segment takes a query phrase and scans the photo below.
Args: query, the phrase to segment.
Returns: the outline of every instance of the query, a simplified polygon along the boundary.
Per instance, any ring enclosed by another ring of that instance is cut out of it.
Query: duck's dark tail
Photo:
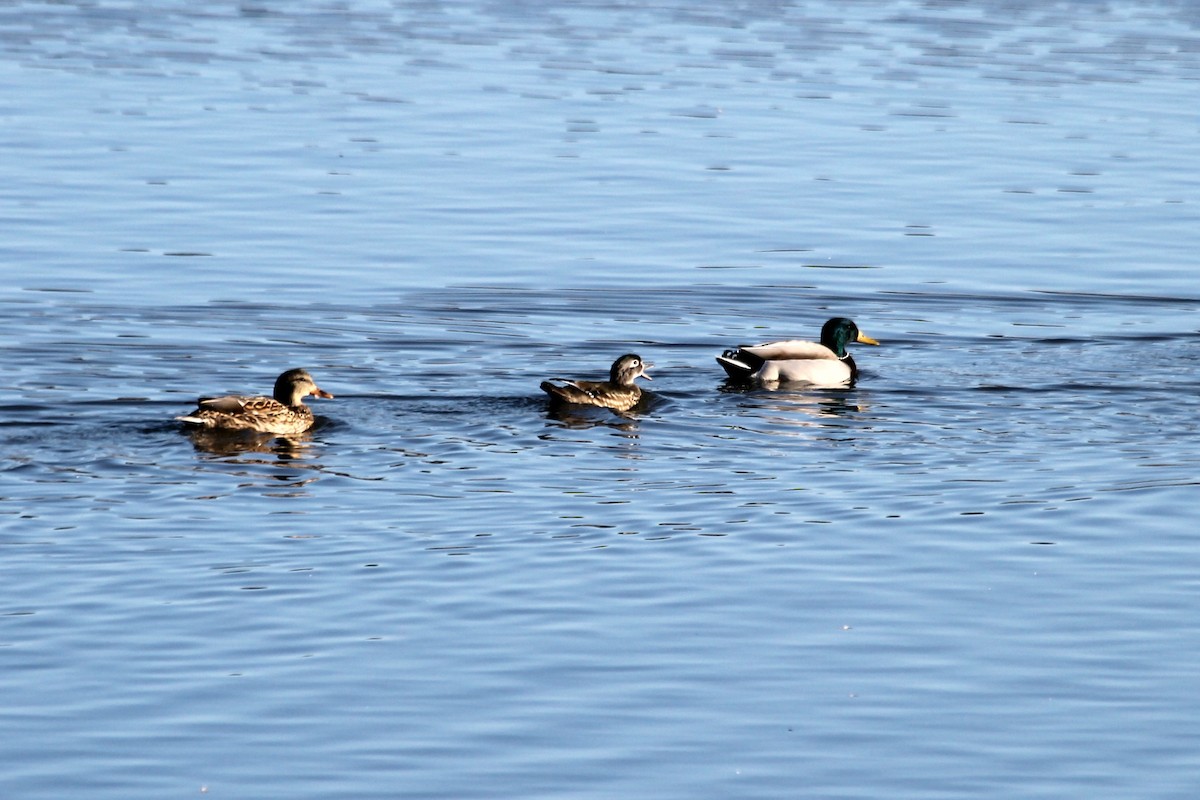
[[[554,379],[557,383],[550,380],[542,381],[539,387],[549,395],[551,403],[568,403],[587,404],[595,400],[592,396],[573,382],[562,379]]]
[[[763,366],[764,360],[760,357],[743,349],[731,349],[716,357],[716,361],[722,366],[730,379],[737,381],[749,381]]]

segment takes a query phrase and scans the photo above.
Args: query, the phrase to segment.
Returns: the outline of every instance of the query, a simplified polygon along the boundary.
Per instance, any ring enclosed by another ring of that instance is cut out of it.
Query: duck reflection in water
[[[203,428],[192,428],[187,431],[188,437],[197,451],[223,457],[253,454],[274,455],[280,461],[305,460],[312,455],[312,436],[310,432],[281,436],[253,431]]]
[[[206,429],[195,429],[187,433],[196,451],[202,454],[197,469],[204,471],[215,469],[237,475],[240,487],[256,486],[276,496],[307,496],[307,486],[321,479],[326,469],[317,459],[322,451],[308,432],[286,436],[280,436],[252,431],[237,431]]]
[[[564,428],[575,430],[583,430],[599,427],[605,427],[635,436],[639,429],[637,416],[628,412],[606,411],[601,409],[565,404],[551,404],[546,414],[547,418],[554,421]]]
[[[857,416],[870,408],[861,393],[838,390],[789,390],[778,387],[752,387],[735,380],[727,380],[718,388],[721,393],[739,395],[744,398],[740,406],[749,411],[773,412],[782,416],[772,418],[777,421],[796,425],[821,425],[820,420],[830,420]]]

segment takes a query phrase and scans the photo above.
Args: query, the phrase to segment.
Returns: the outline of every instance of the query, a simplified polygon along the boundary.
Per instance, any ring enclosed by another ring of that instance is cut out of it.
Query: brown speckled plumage
[[[625,354],[612,364],[609,381],[572,380],[555,378],[541,382],[540,388],[550,396],[551,404],[570,404],[595,406],[625,412],[637,405],[642,400],[642,390],[635,382],[638,377],[652,378],[644,371],[652,365],[644,363],[637,354]]]
[[[302,433],[314,424],[314,412],[302,401],[307,395],[331,399],[333,395],[319,388],[309,373],[303,369],[292,369],[277,377],[272,397],[258,396],[228,396],[200,399],[196,411],[176,418],[188,424],[211,429],[233,431],[241,430],[284,435]]]

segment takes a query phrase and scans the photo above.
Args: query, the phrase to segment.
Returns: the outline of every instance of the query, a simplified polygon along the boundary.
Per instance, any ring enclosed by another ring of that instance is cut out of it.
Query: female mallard
[[[572,404],[598,406],[618,411],[626,411],[638,404],[642,396],[642,389],[634,382],[640,377],[652,380],[645,370],[653,365],[645,363],[637,354],[626,354],[617,359],[611,366],[609,381],[570,380],[559,378],[553,378],[542,382],[539,387],[549,395],[552,404]]]
[[[253,397],[233,396],[199,399],[197,411],[176,418],[190,424],[208,428],[228,431],[243,430],[282,435],[299,434],[314,425],[314,413],[302,400],[308,396],[333,399],[333,395],[319,388],[310,374],[305,369],[292,369],[280,375],[275,382],[273,397],[257,396]]]
[[[878,346],[879,342],[861,332],[852,320],[836,316],[823,325],[819,343],[799,340],[778,341],[728,350],[716,358],[731,379],[738,381],[771,384],[782,382],[798,382],[820,387],[840,387],[852,385],[858,377],[857,366],[845,347],[850,341]]]

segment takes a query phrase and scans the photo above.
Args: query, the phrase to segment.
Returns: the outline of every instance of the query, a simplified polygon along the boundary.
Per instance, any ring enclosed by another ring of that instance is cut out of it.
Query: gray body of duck
[[[715,358],[731,379],[739,382],[772,385],[788,382],[827,388],[835,388],[853,385],[858,376],[858,370],[853,358],[846,349],[846,344],[854,342],[877,346],[879,342],[861,332],[852,320],[842,317],[836,317],[827,321],[822,328],[820,342],[788,340],[741,346],[726,351]]]

